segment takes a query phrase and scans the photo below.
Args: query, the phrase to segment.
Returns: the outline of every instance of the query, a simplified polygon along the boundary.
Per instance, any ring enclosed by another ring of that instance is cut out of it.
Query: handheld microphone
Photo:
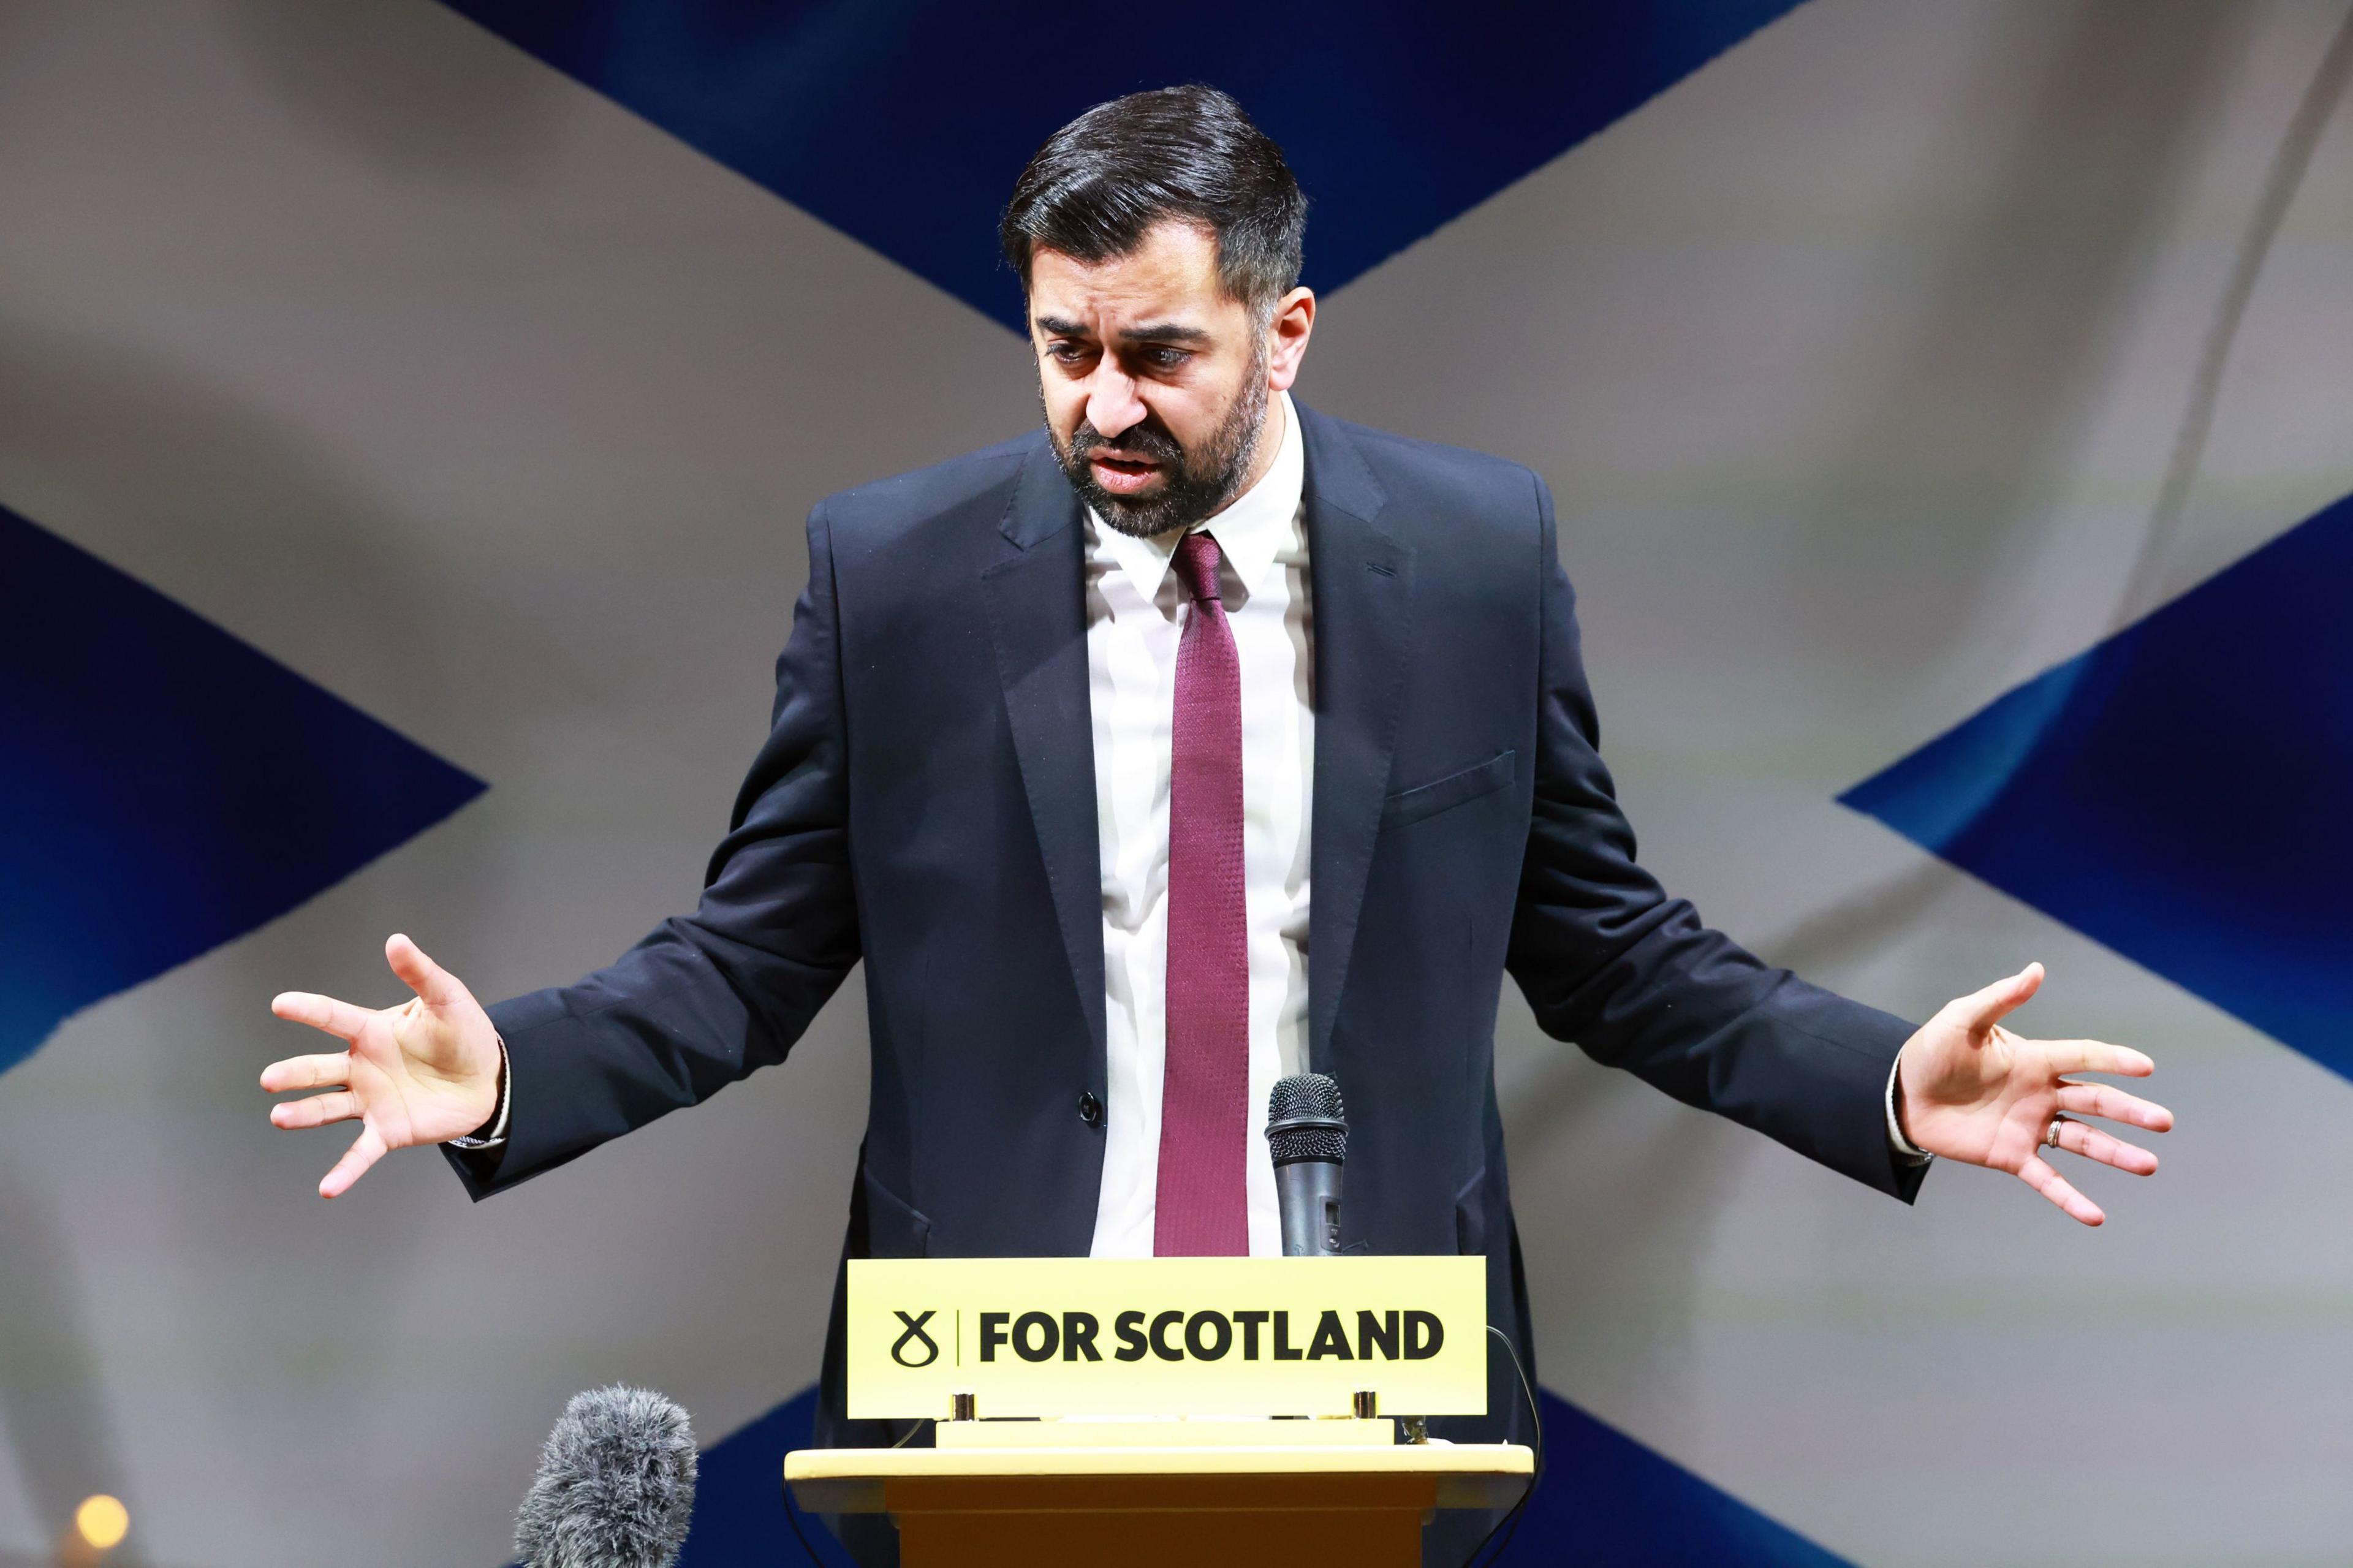
[[[568,1404],[543,1445],[538,1474],[518,1513],[515,1545],[524,1568],[673,1568],[688,1532],[698,1468],[696,1448],[687,1414],[660,1393],[616,1385],[576,1394]]]
[[[1336,1256],[1339,1252],[1339,1212],[1347,1131],[1339,1089],[1332,1077],[1303,1073],[1278,1080],[1271,1092],[1267,1131],[1279,1202],[1284,1256]]]

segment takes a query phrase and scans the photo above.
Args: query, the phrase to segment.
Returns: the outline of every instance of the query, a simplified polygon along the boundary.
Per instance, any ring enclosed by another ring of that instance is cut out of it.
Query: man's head
[[[1048,430],[1070,482],[1108,524],[1144,536],[1188,526],[1214,514],[1259,477],[1272,455],[1259,439],[1270,394],[1293,384],[1313,326],[1314,296],[1297,286],[1306,202],[1279,150],[1224,93],[1187,86],[1130,95],[1091,110],[1050,137],[1020,176],[1001,226],[1005,253],[1024,281]]]

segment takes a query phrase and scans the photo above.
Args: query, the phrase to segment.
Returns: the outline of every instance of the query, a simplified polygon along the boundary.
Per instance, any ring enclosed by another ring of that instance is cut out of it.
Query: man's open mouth
[[[1097,480],[1107,490],[1114,494],[1131,494],[1140,491],[1159,470],[1159,464],[1149,460],[1113,457],[1097,453],[1089,455],[1089,463]]]

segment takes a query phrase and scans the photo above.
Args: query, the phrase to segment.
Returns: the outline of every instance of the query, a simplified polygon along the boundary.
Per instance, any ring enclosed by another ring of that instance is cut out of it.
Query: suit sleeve
[[[1626,1068],[1684,1103],[1721,1113],[1841,1173],[1910,1202],[1925,1172],[1899,1159],[1889,1144],[1884,1099],[1892,1062],[1913,1026],[1899,1018],[1834,994],[1762,962],[1702,921],[1690,902],[1671,897],[1636,860],[1635,840],[1598,751],[1598,721],[1581,660],[1571,586],[1558,563],[1552,499],[1540,479],[1534,481],[1540,524],[1542,647],[1532,822],[1506,963],[1543,1028],[1607,1065]]]
[[[554,1167],[675,1109],[697,1103],[759,1067],[781,1061],[860,956],[857,912],[848,847],[846,763],[835,588],[828,524],[822,503],[808,519],[809,584],[797,604],[788,643],[779,658],[771,731],[737,796],[728,834],[713,854],[697,910],[665,921],[617,962],[572,985],[522,996],[489,1009],[509,1051],[511,1116],[505,1144],[489,1152],[445,1151],[475,1198]]]

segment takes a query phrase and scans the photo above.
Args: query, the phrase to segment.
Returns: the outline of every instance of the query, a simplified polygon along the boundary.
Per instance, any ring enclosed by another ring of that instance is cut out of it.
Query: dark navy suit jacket
[[[744,783],[696,912],[669,921],[608,969],[491,1009],[510,1051],[512,1118],[502,1150],[452,1159],[477,1197],[531,1177],[782,1058],[854,964],[866,963],[872,1064],[870,1121],[849,1206],[848,1257],[1084,1255],[1091,1247],[1103,1149],[1105,996],[1080,506],[1040,433],[823,500],[808,519],[809,579],[779,663],[772,731]],[[1882,1107],[1891,1061],[1911,1026],[1768,967],[1713,930],[1643,870],[1602,761],[1547,489],[1524,467],[1353,426],[1302,408],[1316,680],[1309,971],[1312,1064],[1341,1083],[1351,1122],[1342,1240],[1380,1254],[1484,1254],[1493,1320],[1528,1356],[1527,1320],[1490,1058],[1501,981],[1509,972],[1548,1034],[1907,1201],[1921,1175],[1891,1155]],[[839,1287],[818,1419],[820,1442],[874,1441],[841,1415]],[[1525,1434],[1517,1380],[1499,1356],[1490,1417],[1459,1435]]]

